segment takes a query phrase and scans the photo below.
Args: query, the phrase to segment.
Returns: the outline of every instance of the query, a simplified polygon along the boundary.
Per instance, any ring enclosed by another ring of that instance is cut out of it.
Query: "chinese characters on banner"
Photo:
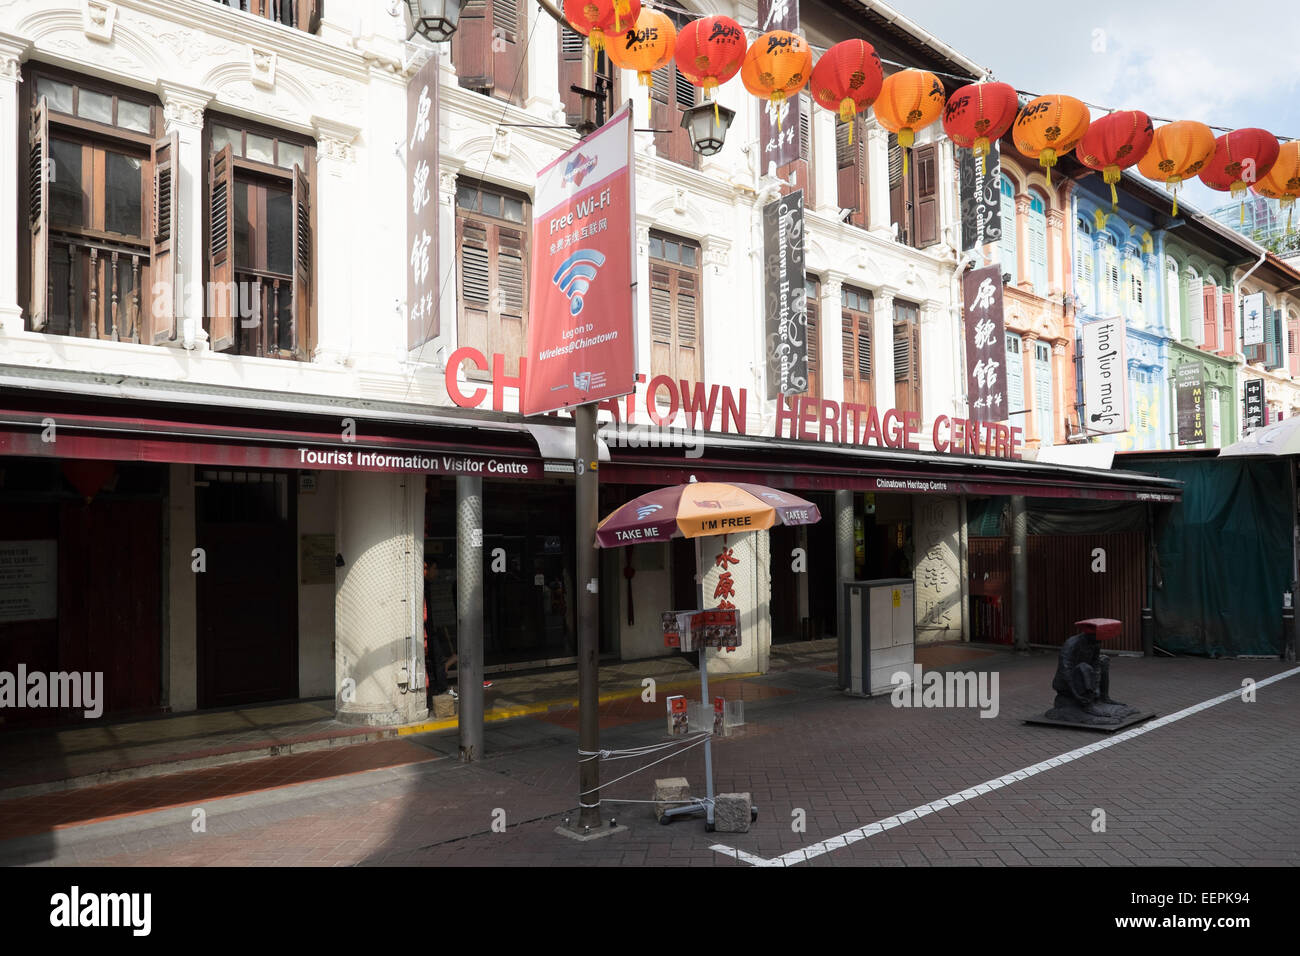
[[[631,105],[629,101],[598,131],[578,143],[539,171],[535,192],[530,293],[526,359],[521,361],[521,411],[528,416],[624,396],[635,390],[635,341],[633,315],[634,208]]]
[[[1242,297],[1242,319],[1243,345],[1248,346],[1265,344],[1265,322],[1268,315],[1263,291]]]
[[[1082,423],[1086,433],[1122,433],[1128,430],[1126,331],[1123,318],[1114,317],[1083,324],[1081,339],[1084,388],[1084,419]]]
[[[438,182],[437,87],[438,55],[430,57],[407,87],[406,167],[407,179],[407,348],[412,351],[439,334],[438,319],[438,277],[436,244],[438,208],[437,195]]]
[[[1204,443],[1206,439],[1203,365],[1198,362],[1186,362],[1175,370],[1175,383],[1178,444],[1183,445]]]
[[[988,154],[982,157],[967,149],[960,150],[959,177],[962,245],[963,251],[981,250],[985,244],[999,242],[1002,235],[999,143],[994,141]]]
[[[1263,379],[1251,378],[1244,382],[1245,390],[1244,398],[1245,404],[1245,413],[1243,434],[1247,435],[1266,424],[1264,384]]]
[[[763,211],[765,326],[768,399],[805,393],[808,388],[808,356],[806,290],[804,267],[804,225],[803,192],[799,190],[766,205]]]
[[[760,141],[763,145],[761,170],[764,174],[801,158],[799,134],[801,113],[801,97],[805,94],[801,93],[792,96],[777,105],[767,100],[760,105]],[[758,27],[760,34],[777,29],[797,33],[799,28],[799,0],[758,0]]]
[[[1007,359],[1004,341],[1003,293],[1000,263],[991,266],[966,272],[963,278],[964,325],[966,341],[967,384],[969,416],[972,421],[989,422],[1001,421],[1007,418],[1006,374],[1004,364]]]

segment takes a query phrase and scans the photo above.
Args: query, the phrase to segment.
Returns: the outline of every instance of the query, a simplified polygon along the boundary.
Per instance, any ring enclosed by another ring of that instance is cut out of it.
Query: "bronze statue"
[[[1113,726],[1124,723],[1139,714],[1138,710],[1109,698],[1109,659],[1102,653],[1100,642],[1120,636],[1121,621],[1096,618],[1075,622],[1079,632],[1072,636],[1062,645],[1052,686],[1056,693],[1054,707],[1045,713],[1046,719],[1102,727]]]

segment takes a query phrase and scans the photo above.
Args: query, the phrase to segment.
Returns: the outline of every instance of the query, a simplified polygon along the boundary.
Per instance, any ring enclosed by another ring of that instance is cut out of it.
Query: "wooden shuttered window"
[[[843,285],[841,292],[841,322],[844,401],[869,407],[875,404],[873,389],[872,319],[873,303],[871,293]]]
[[[668,237],[652,236],[650,244],[650,296],[651,378],[664,374],[674,381],[702,382],[701,295],[700,257],[698,248],[692,244]]]
[[[889,198],[891,222],[897,225],[897,237],[900,242],[910,245],[910,227],[909,204],[907,196],[907,179],[904,175],[903,169],[904,163],[902,147],[898,145],[897,134],[889,133],[887,143]]]
[[[1297,351],[1297,347],[1300,343],[1300,319],[1292,311],[1287,318],[1287,331],[1288,353],[1287,357],[1288,369],[1293,376],[1300,376],[1300,355]]]
[[[232,147],[228,144],[209,158],[209,288],[215,290],[205,298],[208,311],[210,348],[214,351],[227,351],[235,345],[234,316],[237,297],[222,291],[234,289],[234,223],[235,203]]]
[[[919,333],[919,310],[916,305],[896,301],[894,305],[893,342],[895,397],[895,406],[900,412],[907,411],[921,412],[921,357]]]
[[[1030,272],[1035,294],[1046,297],[1048,291],[1048,265],[1047,261],[1045,200],[1035,192],[1031,193],[1028,226]],[[1120,308],[1119,296],[1118,267],[1115,266],[1113,295],[1114,308]]]
[[[1274,369],[1282,367],[1282,312],[1278,309],[1274,309],[1270,315],[1266,313],[1265,324],[1264,360],[1266,369]]]
[[[50,163],[49,148],[50,144],[48,110],[45,102],[41,99],[32,112],[29,134],[29,224],[31,239],[32,277],[29,308],[32,331],[42,332],[48,329],[51,316],[52,300],[52,277],[49,270],[50,250]]]
[[[164,298],[155,305],[152,301],[149,308],[141,310],[142,342],[156,344],[175,342],[177,338],[175,307],[177,281],[184,282],[177,274],[176,246],[179,241],[179,211],[176,193],[179,165],[179,134],[174,131],[155,143],[152,152],[153,163],[150,270],[154,281],[150,289],[159,284],[165,289]]]
[[[1009,178],[1004,175],[1000,178],[1001,214],[1002,233],[999,242],[1002,272],[1010,276],[1009,284],[1013,287],[1018,283],[1019,271],[1018,267],[1017,222],[1014,186]]]
[[[1034,344],[1034,370],[1035,416],[1039,440],[1042,446],[1049,446],[1055,444],[1055,417],[1054,419],[1052,352],[1051,344],[1037,341]]]
[[[586,88],[589,81],[584,75],[583,69],[584,46],[587,40],[567,25],[560,28],[559,45],[559,88],[565,111],[565,123],[575,127],[582,119],[582,97],[570,88],[575,85]]]
[[[674,61],[652,72],[652,85],[650,91],[651,121],[650,126],[657,131],[653,136],[657,155],[661,158],[692,168],[698,168],[699,156],[692,148],[688,132],[681,126],[683,110],[696,105],[697,91],[677,69]]]
[[[898,241],[915,248],[924,248],[939,242],[938,180],[938,151],[935,143],[912,148],[907,162],[908,170],[904,172],[904,151],[894,134],[890,134],[888,144],[891,221],[898,224]]]
[[[1204,326],[1203,331],[1203,348],[1210,351],[1215,351],[1219,350],[1218,323],[1221,312],[1218,302],[1218,290],[1212,282],[1206,282],[1202,287],[1202,310]]]
[[[860,117],[856,117],[848,124],[836,120],[837,203],[839,208],[852,210],[846,221],[861,228],[867,228],[869,221],[869,184],[865,126]],[[852,131],[852,143],[848,142]]]
[[[290,341],[292,348],[299,343],[315,343],[315,338],[312,281],[312,262],[313,232],[311,215],[310,180],[300,167],[295,166],[291,201],[294,220],[292,252],[293,258],[293,268]],[[284,341],[285,337],[282,330],[276,338],[277,346]]]
[[[528,28],[524,0],[466,0],[461,10],[459,25],[452,39],[452,58],[460,86],[519,105],[523,103],[527,95],[525,53]]]
[[[530,261],[529,204],[523,197],[484,187],[461,184],[457,190],[458,338],[460,345],[474,347],[490,359],[495,352],[505,355],[505,375],[512,377],[519,375],[519,361],[524,351],[528,294],[527,271]],[[473,377],[485,377],[491,373],[476,372]]]
[[[1223,340],[1220,351],[1223,355],[1233,355],[1238,349],[1237,333],[1235,328],[1236,302],[1235,297],[1231,289],[1227,289],[1221,297],[1221,307],[1223,327]]]
[[[808,389],[807,396],[819,398],[822,396],[821,381],[821,334],[820,309],[820,281],[814,276],[807,276],[805,283]]]
[[[793,182],[793,186],[782,186],[782,194],[788,194],[796,190],[803,190],[805,208],[811,208],[815,201],[815,181],[812,146],[812,98],[805,93],[796,97],[799,105],[798,130],[799,158],[778,169],[777,173],[780,178]],[[786,123],[791,119],[787,114]]]
[[[1023,341],[1020,334],[1008,331],[1004,334],[1005,344],[1005,351],[1003,372],[1007,395],[1007,414],[1027,409],[1024,387]]]

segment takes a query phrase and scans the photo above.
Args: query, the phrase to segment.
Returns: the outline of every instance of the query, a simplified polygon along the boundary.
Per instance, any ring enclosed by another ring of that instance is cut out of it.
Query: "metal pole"
[[[478,476],[457,476],[457,541],[456,562],[457,632],[460,756],[462,762],[472,762],[482,757],[484,742],[483,635],[483,559],[482,478]]]
[[[711,734],[705,738],[704,749],[704,756],[706,779],[706,822],[710,829],[714,823],[714,801],[711,748]],[[706,730],[711,730],[709,722],[709,699],[707,671],[707,647],[699,647],[698,652],[701,686],[701,709]],[[702,540],[697,536],[694,540],[696,559],[697,599],[697,609],[704,610],[704,571],[701,558],[702,552]]]
[[[596,547],[596,528],[598,521],[598,466],[596,428],[596,404],[579,405],[573,410],[576,438],[575,486],[576,512],[576,617],[579,685],[579,749],[589,754],[599,751],[598,594],[598,571]],[[580,763],[579,826],[596,828],[600,825],[599,790],[599,760],[593,759]]]
[[[855,540],[854,491],[837,489],[835,493],[835,535],[837,580],[836,595],[837,616],[836,621],[837,647],[837,673],[842,684],[847,680],[846,654],[848,645],[844,617],[844,584],[855,579],[854,547]]]
[[[1012,566],[1012,590],[1014,645],[1017,652],[1028,652],[1029,646],[1027,524],[1026,498],[1022,495],[1012,495],[1010,499],[1012,532],[1011,544]]]

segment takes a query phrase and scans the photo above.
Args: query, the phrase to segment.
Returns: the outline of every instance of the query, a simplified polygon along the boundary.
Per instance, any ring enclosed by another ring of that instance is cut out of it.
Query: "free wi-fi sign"
[[[597,276],[599,268],[605,264],[605,257],[600,251],[589,249],[579,249],[562,262],[553,277],[553,282],[570,301],[570,314],[575,317],[582,311],[584,304],[584,296]]]

